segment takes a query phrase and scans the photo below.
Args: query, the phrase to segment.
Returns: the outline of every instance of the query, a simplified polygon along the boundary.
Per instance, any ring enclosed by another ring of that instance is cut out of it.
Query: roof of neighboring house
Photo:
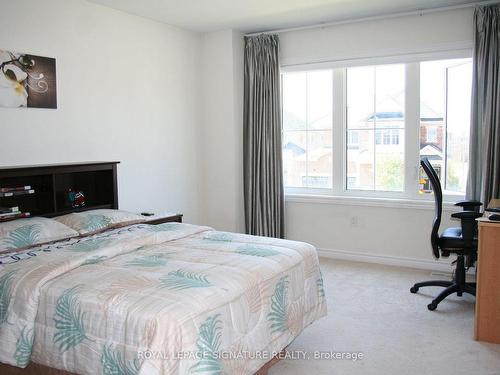
[[[383,119],[384,120],[401,120],[405,117],[404,116],[403,112],[375,112],[366,119],[366,121],[379,120]]]
[[[424,156],[428,158],[430,160],[441,160],[442,158],[442,151],[437,148],[436,146],[428,144],[429,145],[424,146],[420,151],[420,156]]]
[[[365,118],[367,122],[376,120],[389,121],[400,121],[404,119],[404,112],[400,111],[380,110],[372,113]],[[283,114],[283,122],[286,126],[287,130],[306,130],[306,120],[284,109]],[[420,108],[421,114],[420,120],[424,122],[436,122],[444,120],[443,115],[439,111],[435,110],[425,102],[421,102]],[[404,95],[401,93],[393,97],[390,96],[377,104],[377,108],[404,108]],[[310,127],[314,127],[314,124],[320,122],[331,114],[325,114],[325,116],[310,121],[308,125]]]
[[[366,121],[381,120],[403,120],[404,116],[403,112],[376,112],[366,118]],[[443,121],[443,117],[437,114],[427,113],[421,113],[421,116],[420,120],[428,122],[435,121]]]
[[[296,160],[302,161],[306,161],[312,162],[319,161],[321,158],[326,157],[331,157],[332,153],[332,148],[326,147],[322,147],[320,148],[316,148],[310,151],[307,155],[305,154],[301,155],[296,158]]]
[[[420,103],[420,112],[421,110],[420,119],[422,121],[443,121],[444,119],[443,114],[438,111],[433,109],[426,103],[422,101]]]
[[[283,148],[285,150],[293,151],[291,152],[295,155],[300,155],[305,153],[305,150],[299,146],[292,142],[288,142]]]
[[[425,102],[421,101],[420,104],[420,121],[443,121],[443,115],[429,105]],[[366,118],[366,121],[381,120],[404,120],[404,113],[401,111],[394,111],[380,110],[373,113]],[[399,93],[393,96],[388,96],[383,100],[377,103],[377,108],[404,108],[404,93]]]
[[[326,120],[331,121],[327,118],[331,117],[331,113],[327,113],[322,116],[315,119],[308,119],[309,121],[306,126],[306,120],[288,111],[284,110],[283,113],[283,123],[286,124],[286,130],[305,130],[307,126],[310,128],[318,128],[318,123],[321,124],[321,122]]]

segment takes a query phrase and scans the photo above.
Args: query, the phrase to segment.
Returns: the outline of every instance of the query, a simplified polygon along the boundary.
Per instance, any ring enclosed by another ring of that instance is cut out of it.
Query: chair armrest
[[[463,211],[454,213],[450,216],[453,218],[461,219],[462,237],[466,247],[470,249],[473,247],[473,242],[474,238],[477,233],[477,224],[476,219],[484,215],[480,213],[475,211]]]
[[[464,211],[475,210],[476,212],[481,205],[482,207],[482,203],[478,201],[471,200],[469,201],[462,201],[455,203],[455,207],[456,206],[462,207]]]
[[[458,212],[451,214],[451,217],[461,219],[461,220],[464,219],[474,220],[478,218],[483,216],[483,214],[475,211],[460,211],[462,212]]]

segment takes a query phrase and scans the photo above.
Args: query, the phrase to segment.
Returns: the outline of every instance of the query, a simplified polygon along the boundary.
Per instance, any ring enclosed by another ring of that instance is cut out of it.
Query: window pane
[[[347,130],[348,134],[347,155],[347,189],[375,190],[386,191],[402,191],[404,187],[404,149],[405,67],[401,64],[347,69]],[[349,142],[353,129],[365,129],[359,132],[359,144],[357,149],[351,148]],[[377,129],[372,132],[367,129]]]
[[[301,72],[299,73],[288,73],[282,75],[283,95],[283,126],[284,130],[306,130],[307,110],[307,77],[305,72]]]
[[[421,62],[420,67],[420,84],[421,88],[420,107],[420,157],[427,157],[440,176],[444,190],[450,192],[464,193],[468,167],[468,151],[470,120],[471,85],[472,77],[472,64],[471,59],[454,59],[437,61]],[[425,173],[421,172],[420,185],[420,193],[424,194],[432,192]]]
[[[440,170],[438,174],[441,179],[441,171],[443,163],[443,154],[445,143],[444,124],[446,101],[446,61],[430,61],[420,63],[420,157],[424,156],[428,158],[436,171]],[[421,194],[432,193],[432,188],[424,171],[420,167],[419,191]],[[432,140],[432,132],[436,133],[435,141],[429,141],[429,135]]]
[[[315,71],[307,73],[307,125],[308,129],[317,129],[332,130],[332,73],[331,69],[326,71]]]
[[[381,191],[403,191],[404,187],[404,147],[399,147],[399,143],[393,143],[398,139],[404,140],[404,130],[398,130],[400,129],[388,131],[391,136],[391,144],[377,145],[375,155],[376,164],[375,171],[376,190]]]
[[[359,143],[357,148],[352,148],[347,150],[347,182],[346,180],[347,189],[366,190],[374,190],[374,131],[372,130],[365,129],[363,130],[357,130]]]
[[[465,193],[468,168],[469,135],[470,125],[472,70],[472,62],[460,62],[455,65],[448,68],[447,112],[446,178],[446,191]]]
[[[307,163],[307,152],[306,154],[307,135],[306,131],[286,131],[283,135],[283,157],[284,179],[284,185],[291,187],[306,187],[303,183],[304,179],[307,175],[307,171],[306,167]]]
[[[404,127],[404,117],[405,77],[405,65],[385,65],[376,67],[376,128],[395,127]]]
[[[350,129],[365,129],[373,126],[374,124],[373,119],[370,120],[370,116],[373,116],[375,108],[375,67],[358,67],[347,69],[346,75],[347,77],[347,127]]]
[[[332,188],[332,130],[327,131],[308,131],[308,150],[307,173],[307,180],[302,184],[312,188]]]
[[[286,73],[282,74],[283,90],[283,147],[284,181],[285,186],[290,187],[332,188],[332,138],[333,74],[331,70],[294,73]]]

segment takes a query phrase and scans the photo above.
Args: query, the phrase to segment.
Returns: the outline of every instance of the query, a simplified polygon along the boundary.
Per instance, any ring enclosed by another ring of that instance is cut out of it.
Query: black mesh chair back
[[[439,239],[439,229],[441,221],[442,213],[442,202],[443,198],[440,180],[436,172],[427,158],[421,158],[421,165],[423,169],[427,175],[431,184],[434,195],[435,203],[435,215],[431,235],[431,243],[433,251],[435,258],[440,258],[439,245],[438,247]]]

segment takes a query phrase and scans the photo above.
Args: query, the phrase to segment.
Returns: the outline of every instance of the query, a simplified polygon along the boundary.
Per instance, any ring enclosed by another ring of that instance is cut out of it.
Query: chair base
[[[453,293],[457,293],[457,296],[462,296],[464,292],[476,296],[476,283],[469,283],[465,282],[465,270],[464,257],[461,255],[457,257],[457,264],[454,281],[437,280],[427,281],[414,284],[414,286],[410,288],[410,293],[417,293],[421,287],[433,286],[444,287],[445,289],[427,306],[430,311],[435,310],[440,302]]]
[[[467,293],[476,296],[476,288],[475,283],[467,283],[460,285],[454,282],[450,281],[436,280],[432,280],[434,281],[429,281],[417,283],[410,289],[410,293],[417,293],[420,287],[433,286],[446,287],[427,307],[431,311],[435,310],[440,302],[453,293],[457,293],[458,296],[462,296],[463,293]]]

